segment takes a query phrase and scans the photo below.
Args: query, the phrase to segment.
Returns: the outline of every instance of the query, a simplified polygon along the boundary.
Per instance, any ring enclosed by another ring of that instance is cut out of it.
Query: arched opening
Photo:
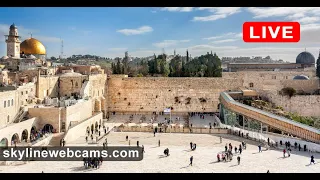
[[[86,134],[89,134],[90,133],[90,129],[89,125],[86,129]]]
[[[0,142],[0,149],[4,149],[8,148],[8,139],[6,138],[2,138],[2,140]]]
[[[19,135],[16,133],[12,136],[11,141],[11,145],[13,145],[19,143]]]
[[[27,142],[28,136],[28,132],[26,128],[25,130],[23,130],[21,137],[21,141]]]
[[[48,133],[46,132],[51,133],[53,132],[53,126],[50,124],[46,124],[43,129],[44,133]]]
[[[94,125],[92,123],[91,128],[91,133],[93,134],[94,129]]]
[[[95,129],[97,132],[98,128],[98,122],[95,122]]]

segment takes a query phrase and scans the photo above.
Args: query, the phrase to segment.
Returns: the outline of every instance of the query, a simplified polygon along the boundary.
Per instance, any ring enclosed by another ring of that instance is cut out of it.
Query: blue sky
[[[8,34],[9,26],[13,23],[18,26],[18,30],[23,40],[30,37],[29,33],[32,32],[33,37],[41,41],[46,47],[48,56],[59,56],[61,43],[60,38],[64,40],[64,54],[68,56],[75,54],[92,54],[109,57],[123,57],[126,50],[132,56],[147,56],[161,53],[163,48],[167,54],[173,54],[174,49],[180,54],[184,54],[187,48],[193,57],[212,50],[220,56],[228,57],[241,56],[265,56],[269,55],[274,59],[282,59],[286,61],[294,62],[297,55],[306,48],[317,58],[320,47],[320,8],[241,8],[233,7],[215,8],[195,7],[139,8],[130,8],[0,8],[0,37],[0,56],[6,55],[6,48],[3,35]],[[242,42],[242,24],[247,21],[297,21],[301,23],[301,39],[300,43],[272,44],[250,44]]]

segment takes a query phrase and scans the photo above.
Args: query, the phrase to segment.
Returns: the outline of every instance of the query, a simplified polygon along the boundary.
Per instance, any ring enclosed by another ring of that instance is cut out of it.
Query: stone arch
[[[0,142],[0,149],[3,148],[8,148],[8,139],[6,138],[2,138]]]
[[[88,131],[90,134],[90,128],[91,127],[87,126],[85,134],[88,134]]]
[[[47,132],[52,133],[53,131],[53,126],[50,124],[45,124],[43,128],[44,132]]]
[[[21,134],[21,141],[23,141],[27,142],[28,138],[28,130],[26,129],[24,129]]]
[[[91,130],[92,134],[94,130],[94,125],[92,123],[91,125]]]
[[[98,130],[98,122],[96,120],[95,125],[95,130]]]
[[[19,141],[19,137],[18,133],[16,133],[12,135],[11,140],[11,145],[15,145],[13,144],[18,143],[21,141]]]

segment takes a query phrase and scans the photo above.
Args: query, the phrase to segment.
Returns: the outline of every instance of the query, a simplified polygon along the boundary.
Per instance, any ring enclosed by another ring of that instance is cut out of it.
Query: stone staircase
[[[60,141],[64,136],[65,133],[63,132],[61,133],[57,133],[53,134],[53,136],[48,145],[49,146],[60,146]]]

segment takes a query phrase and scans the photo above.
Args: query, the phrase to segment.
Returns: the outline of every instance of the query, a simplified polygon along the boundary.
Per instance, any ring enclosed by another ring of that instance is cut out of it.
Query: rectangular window
[[[12,98],[11,103],[13,106],[13,100]]]
[[[8,107],[10,107],[10,100],[8,100]]]
[[[6,101],[4,101],[4,108],[6,108]]]
[[[26,91],[26,94],[28,94],[28,91]]]
[[[21,95],[23,95],[23,91],[22,90]]]

